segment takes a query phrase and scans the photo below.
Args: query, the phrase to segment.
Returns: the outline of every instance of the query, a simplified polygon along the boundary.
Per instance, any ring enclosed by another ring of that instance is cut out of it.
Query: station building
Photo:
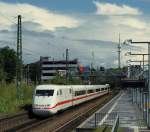
[[[61,76],[65,76],[67,72],[72,76],[77,76],[78,72],[78,70],[79,64],[77,59],[69,60],[68,61],[64,60],[55,60],[49,57],[40,57],[40,78],[41,82],[42,82],[53,79],[57,74],[60,74]]]

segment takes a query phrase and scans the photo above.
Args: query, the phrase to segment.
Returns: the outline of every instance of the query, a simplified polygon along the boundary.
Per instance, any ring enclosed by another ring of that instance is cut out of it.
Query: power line
[[[34,51],[27,48],[22,48],[25,53],[32,53],[32,56],[34,54],[34,55],[37,55],[40,56],[39,54],[41,54],[40,52]],[[14,47],[16,47],[16,44],[15,43],[7,43],[7,44],[3,44],[7,46],[10,45]],[[25,50],[25,51],[24,50]],[[26,52],[27,51],[27,52]]]

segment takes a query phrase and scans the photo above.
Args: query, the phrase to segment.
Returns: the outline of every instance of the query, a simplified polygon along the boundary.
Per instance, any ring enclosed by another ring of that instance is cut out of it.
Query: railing
[[[113,125],[111,132],[117,132],[119,125],[119,116],[117,115],[116,119]]]
[[[117,132],[117,130],[119,126],[119,117],[117,113],[115,112],[111,112],[113,113],[95,113],[91,119],[89,119],[85,127],[81,128],[83,127],[77,129],[77,132],[83,132],[87,131],[88,132],[92,131],[107,132]]]
[[[107,125],[109,126],[113,126],[113,125],[115,121],[117,116],[118,116],[117,113],[95,113],[95,119],[94,124],[95,122],[95,128]]]
[[[119,126],[119,117],[117,113],[95,113],[95,122],[94,120],[95,124],[95,128],[102,128],[103,130],[102,129],[103,132],[108,131],[113,132],[117,132],[117,130]]]

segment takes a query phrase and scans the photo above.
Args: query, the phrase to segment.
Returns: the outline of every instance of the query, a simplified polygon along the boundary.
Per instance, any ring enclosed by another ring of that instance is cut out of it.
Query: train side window
[[[57,95],[59,95],[59,91],[57,91]]]
[[[99,92],[100,90],[101,89],[96,89],[96,92]]]
[[[72,89],[69,89],[69,93],[71,94],[72,93]]]
[[[75,96],[77,96],[77,91],[75,91]]]
[[[80,91],[75,91],[75,96],[78,96],[86,94],[86,91],[84,90]]]
[[[62,89],[60,89],[60,95],[62,95]]]
[[[102,88],[102,92],[104,89],[105,88]]]
[[[95,91],[93,90],[88,90],[88,93],[93,93]]]

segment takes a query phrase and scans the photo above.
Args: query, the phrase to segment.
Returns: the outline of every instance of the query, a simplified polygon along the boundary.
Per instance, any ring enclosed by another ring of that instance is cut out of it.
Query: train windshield
[[[36,96],[53,96],[54,90],[36,90]]]

